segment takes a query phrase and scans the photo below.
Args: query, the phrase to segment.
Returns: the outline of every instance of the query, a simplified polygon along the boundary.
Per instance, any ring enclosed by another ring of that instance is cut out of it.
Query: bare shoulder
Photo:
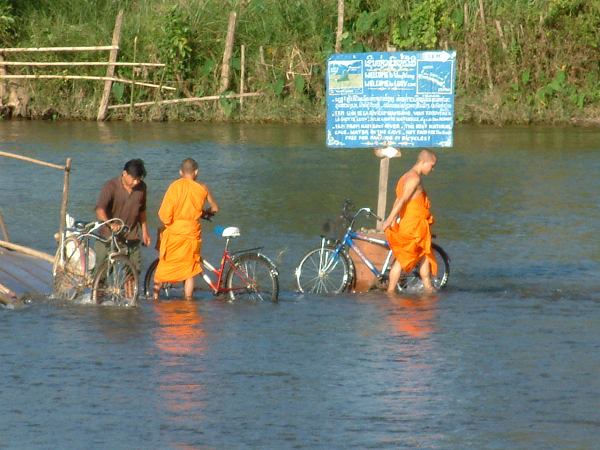
[[[196,181],[197,184],[203,189],[208,192],[210,191],[208,185],[207,185],[204,183]]]
[[[412,170],[410,170],[403,175],[405,185],[410,186],[414,186],[412,187],[419,185],[421,181],[421,177],[417,173]]]

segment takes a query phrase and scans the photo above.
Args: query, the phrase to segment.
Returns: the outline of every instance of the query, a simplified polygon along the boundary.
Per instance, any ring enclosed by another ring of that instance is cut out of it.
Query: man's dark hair
[[[128,173],[132,177],[141,179],[145,178],[146,174],[147,174],[145,168],[143,160],[139,159],[133,159],[126,162],[123,170]]]

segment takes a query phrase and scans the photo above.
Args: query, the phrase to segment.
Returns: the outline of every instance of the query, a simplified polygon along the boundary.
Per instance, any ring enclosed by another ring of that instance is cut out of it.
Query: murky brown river
[[[600,129],[457,127],[454,148],[441,150],[435,172],[424,180],[436,218],[437,241],[452,256],[449,287],[433,298],[403,297],[392,299],[379,293],[330,297],[302,296],[294,292],[293,269],[304,253],[317,245],[321,222],[337,213],[344,198],[376,209],[379,162],[369,150],[327,150],[322,127],[170,124],[0,122],[0,149],[60,164],[73,157],[70,213],[81,219],[92,219],[95,200],[103,181],[118,174],[128,158],[144,158],[148,167],[149,213],[152,229],[158,224],[156,212],[166,186],[176,177],[180,160],[189,156],[199,160],[202,179],[211,187],[222,209],[214,224],[205,224],[205,255],[216,261],[222,245],[210,231],[215,225],[238,225],[243,232],[236,248],[260,245],[279,265],[282,292],[280,304],[228,304],[204,292],[193,302],[146,303],[131,311],[39,300],[21,310],[0,310],[0,374],[0,448],[274,448],[597,449],[600,435],[600,244],[597,236],[600,217]],[[59,172],[0,157],[0,205],[13,241],[53,253],[63,178]],[[391,161],[390,202],[395,179],[412,164],[417,152],[406,150],[402,158]],[[154,249],[144,249],[145,265],[155,257]]]

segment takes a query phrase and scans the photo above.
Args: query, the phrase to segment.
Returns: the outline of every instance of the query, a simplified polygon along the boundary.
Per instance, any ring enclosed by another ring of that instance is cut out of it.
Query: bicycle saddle
[[[226,227],[222,227],[220,226],[215,228],[215,233],[220,234],[222,237],[227,238],[232,238],[239,237],[240,235],[240,231],[238,227],[232,227],[234,226]]]

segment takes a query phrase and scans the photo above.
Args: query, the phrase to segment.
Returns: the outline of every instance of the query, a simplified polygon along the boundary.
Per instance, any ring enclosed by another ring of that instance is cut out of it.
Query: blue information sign
[[[329,58],[327,68],[327,143],[328,147],[347,148],[395,146],[400,147],[452,147],[453,117],[454,107],[455,51],[424,51],[420,52],[387,52],[335,54]]]

